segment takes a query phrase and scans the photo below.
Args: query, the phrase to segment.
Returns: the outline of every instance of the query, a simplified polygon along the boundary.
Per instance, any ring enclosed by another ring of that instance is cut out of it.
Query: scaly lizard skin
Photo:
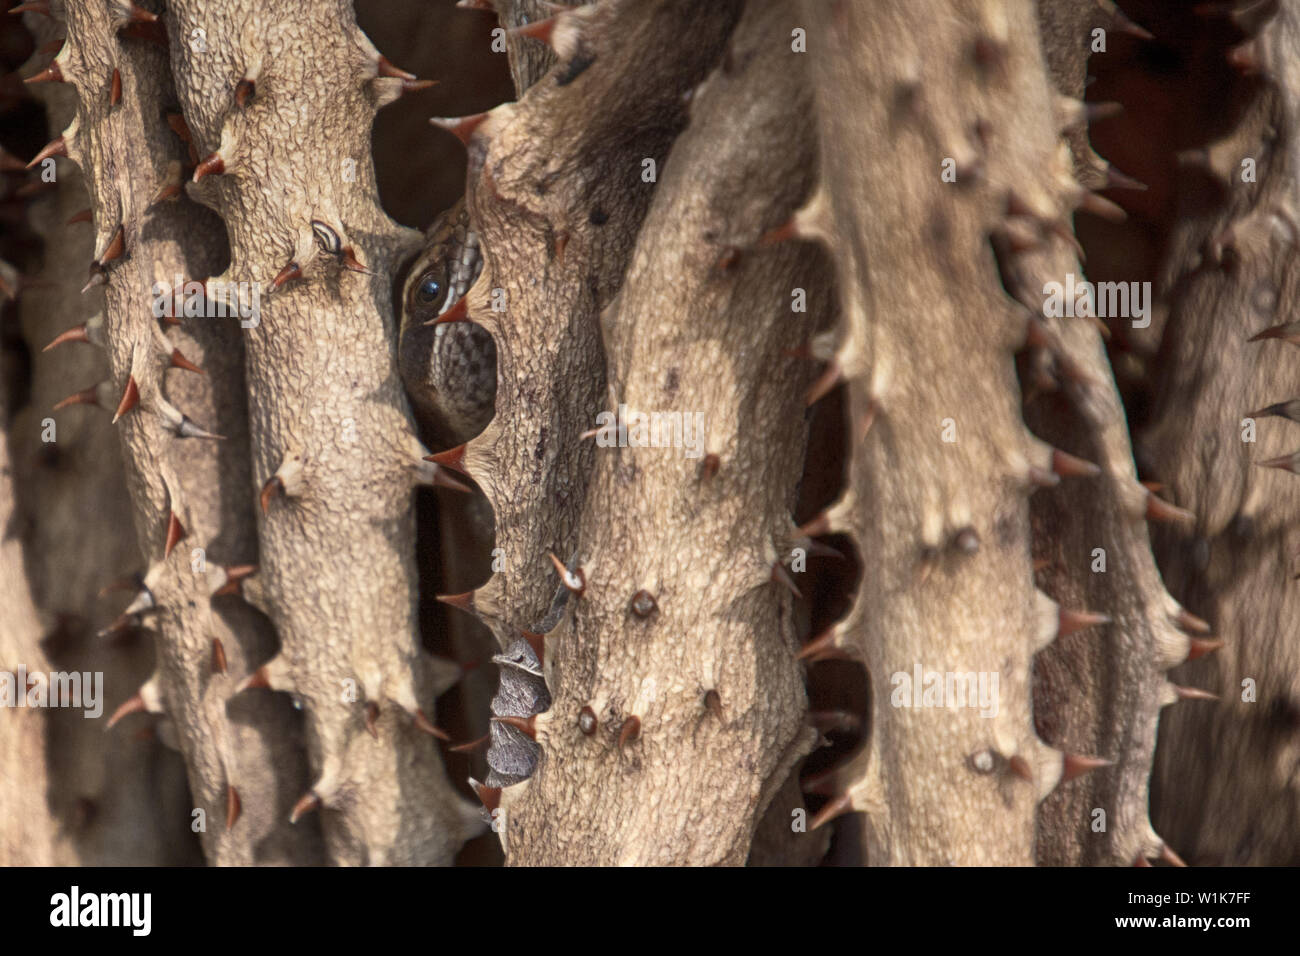
[[[483,266],[476,235],[470,227],[463,199],[437,218],[426,234],[425,248],[413,265],[403,291],[399,362],[400,373],[427,444],[443,447],[461,445],[482,431],[493,416],[496,386],[496,355],[494,339],[482,328],[470,322],[450,322],[431,326],[424,324],[450,310],[476,280]]]

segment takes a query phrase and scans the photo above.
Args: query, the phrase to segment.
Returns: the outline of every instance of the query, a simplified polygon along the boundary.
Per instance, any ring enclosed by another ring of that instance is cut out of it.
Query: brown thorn
[[[279,495],[285,495],[285,489],[281,478],[277,475],[272,475],[263,485],[259,497],[261,508],[264,515],[267,514],[270,502],[273,498]]]
[[[1193,637],[1189,639],[1190,648],[1186,661],[1192,661],[1218,650],[1226,644],[1225,640],[1197,638]]]
[[[473,753],[477,751],[490,741],[490,735],[485,735],[477,739],[449,747],[448,751],[459,753]]]
[[[203,369],[193,363],[182,354],[179,349],[173,349],[170,359],[170,366],[194,372],[200,374],[206,374]]]
[[[772,565],[771,580],[782,585],[791,591],[794,596],[801,599],[802,595],[782,563],[778,561]]]
[[[488,113],[484,112],[464,117],[445,120],[436,118],[430,119],[430,123],[443,129],[455,136],[461,143],[467,146],[475,131],[488,117]]]
[[[1074,611],[1061,607],[1058,612],[1058,636],[1068,635],[1089,627],[1112,623],[1112,618],[1108,615],[1086,611]]]
[[[1063,765],[1062,782],[1071,780],[1095,769],[1112,765],[1112,761],[1097,757],[1071,754],[1066,753],[1063,758]]]
[[[109,106],[115,106],[120,102],[122,94],[122,83],[120,71],[114,67],[111,78],[109,97]]]
[[[440,595],[436,596],[436,600],[470,613],[476,613],[474,607],[473,599],[474,591],[469,591],[458,594],[448,595]]]
[[[219,637],[214,637],[212,643],[211,669],[213,673],[227,674],[227,660],[223,643]]]
[[[837,359],[833,358],[828,362],[824,371],[809,389],[805,396],[805,406],[811,406],[827,394],[838,384],[842,377],[843,371],[841,366]]]
[[[187,144],[192,142],[192,135],[182,113],[167,113],[166,118],[167,124],[182,141]]]
[[[67,156],[67,144],[64,136],[59,136],[49,142],[31,161],[27,163],[25,168],[30,170],[45,159],[54,156]]]
[[[804,645],[796,655],[796,660],[807,660],[811,662],[815,662],[827,659],[842,659],[846,657],[842,650],[837,647],[835,628],[827,628],[827,629]]]
[[[351,271],[369,274],[369,270],[358,259],[352,246],[346,246],[341,251],[341,260],[344,267]]]
[[[246,78],[240,80],[236,85],[234,92],[234,99],[237,106],[243,108],[247,102],[255,93],[255,81]]]
[[[464,467],[464,460],[467,448],[466,443],[442,452],[425,456],[424,460],[432,462],[440,466],[454,470],[469,477]]]
[[[1203,635],[1211,633],[1211,627],[1209,623],[1181,607],[1175,616],[1175,622],[1182,630]]]
[[[720,468],[720,459],[718,455],[714,453],[708,453],[702,460],[700,468],[700,475],[703,480],[710,480],[717,474]]]
[[[321,801],[318,795],[313,791],[309,791],[303,797],[299,799],[292,809],[290,817],[290,823],[295,824],[303,816],[318,809],[321,805]]]
[[[1300,456],[1294,453],[1275,458],[1256,462],[1256,466],[1279,469],[1293,473],[1300,473],[1300,460]]]
[[[462,297],[447,311],[431,320],[427,320],[423,324],[427,326],[432,326],[447,323],[468,321],[468,305],[466,297]]]
[[[91,208],[86,208],[76,213],[66,221],[65,225],[71,225],[83,222],[93,222],[93,214]]]
[[[1178,867],[1187,867],[1187,865],[1168,844],[1162,843],[1160,851],[1159,858],[1173,866]]]
[[[226,826],[228,830],[232,828],[238,820],[240,816],[242,808],[241,800],[237,790],[233,785],[227,784],[227,805]]]
[[[29,0],[14,6],[8,10],[8,14],[18,14],[24,12],[32,12],[53,18],[50,7],[50,0]]]
[[[218,152],[214,152],[200,162],[196,167],[193,174],[192,181],[196,183],[208,175],[222,175],[226,169],[224,160]]]
[[[381,54],[377,60],[377,74],[382,77],[398,78],[405,80],[416,80],[416,74],[397,68],[386,57]]]
[[[1148,521],[1160,521],[1165,522],[1186,521],[1195,522],[1195,516],[1192,512],[1174,505],[1149,492],[1148,491],[1145,516]]]
[[[168,525],[166,535],[164,558],[169,557],[176,544],[185,538],[187,533],[174,511],[169,511]]]
[[[495,716],[490,719],[494,722],[503,723],[513,727],[522,732],[532,739],[536,740],[536,716],[532,715],[527,718],[523,718],[516,716],[507,715],[505,716]]]
[[[1019,755],[1014,755],[1008,761],[1008,768],[1014,775],[1027,782],[1032,783],[1034,779],[1032,771],[1027,761]]]
[[[527,641],[537,657],[539,661],[544,660],[544,651],[545,635],[536,632],[528,631],[520,631],[520,635]]]
[[[470,777],[469,783],[485,808],[490,812],[495,811],[499,806],[502,789],[489,787]]]
[[[252,688],[273,689],[270,679],[269,670],[267,666],[263,665],[246,677],[236,688],[236,693]]]
[[[571,592],[581,597],[585,591],[586,585],[585,574],[581,566],[571,573],[554,553],[548,551],[548,555],[558,573],[562,584]]]
[[[270,291],[275,291],[288,282],[297,279],[301,278],[303,274],[297,262],[290,262],[279,271],[270,284]]]
[[[1173,685],[1175,693],[1179,700],[1212,700],[1217,701],[1221,699],[1219,695],[1213,693],[1199,688],[1187,687],[1177,685]]]
[[[125,390],[112,420],[115,424],[120,418],[132,410],[139,403],[139,390],[134,376],[130,374]]]
[[[53,61],[43,70],[23,80],[24,84],[33,84],[47,82],[65,82],[57,61]]]
[[[119,225],[104,251],[95,262],[102,267],[119,258],[123,255],[125,246],[124,235],[124,227]]]
[[[57,346],[69,342],[89,342],[88,331],[86,325],[82,324],[65,331],[59,335],[41,350],[47,352]]]
[[[809,823],[809,832],[814,831],[838,817],[853,811],[852,799],[848,793],[844,793],[833,799],[820,809]]]
[[[549,46],[552,34],[556,25],[558,17],[554,16],[515,28],[511,32],[517,36],[523,36],[538,40]]]
[[[224,569],[227,577],[226,583],[212,593],[213,597],[240,593],[242,580],[256,572],[257,565],[249,564],[247,565],[229,566]]]
[[[640,737],[641,727],[641,723],[640,718],[634,715],[629,717],[623,722],[617,743],[621,750],[627,743],[636,741]]]
[[[444,741],[450,741],[450,736],[434,725],[429,719],[422,709],[417,709],[414,716],[414,726],[421,731]]]
[[[124,717],[131,714],[146,711],[147,706],[141,693],[137,692],[136,694],[120,705],[110,717],[106,729],[111,729]]]
[[[373,701],[366,702],[365,713],[365,723],[367,732],[371,735],[373,739],[378,740],[377,722],[380,714],[380,708],[377,702]]]
[[[97,387],[93,386],[84,390],[72,394],[61,400],[53,406],[53,410],[60,410],[65,407],[75,404],[98,404],[97,393]]]
[[[1051,465],[1052,471],[1057,475],[1065,477],[1083,476],[1090,477],[1095,477],[1101,474],[1101,469],[1098,465],[1054,448],[1052,452]]]

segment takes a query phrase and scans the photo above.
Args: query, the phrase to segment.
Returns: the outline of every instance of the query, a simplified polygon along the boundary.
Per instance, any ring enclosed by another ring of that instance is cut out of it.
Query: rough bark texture
[[[569,618],[547,637],[546,666],[554,705],[535,722],[542,753],[535,778],[506,794],[508,859],[514,864],[557,862],[602,864],[743,863],[759,816],[814,736],[801,722],[805,711],[787,590],[773,580],[773,566],[789,561],[796,534],[789,518],[805,440],[803,400],[808,364],[789,356],[831,307],[829,270],[811,246],[754,249],[762,233],[787,218],[812,185],[808,101],[800,59],[791,53],[781,5],[750,2],[719,68],[692,95],[690,128],[673,144],[621,291],[601,317],[610,381],[609,411],[672,412],[704,425],[698,447],[599,448],[576,549],[586,585]],[[807,311],[790,310],[795,289],[807,289]],[[596,729],[585,736],[578,720],[589,707]],[[600,80],[598,57],[590,82]]]
[[[1218,865],[1294,865],[1299,862],[1300,794],[1296,770],[1300,756],[1300,646],[1294,626],[1300,611],[1300,593],[1295,582],[1300,487],[1294,474],[1260,465],[1292,454],[1297,448],[1296,426],[1267,407],[1300,396],[1300,365],[1292,339],[1246,340],[1264,330],[1300,321],[1300,277],[1295,254],[1300,216],[1300,150],[1300,10],[1285,2],[1246,49],[1263,92],[1233,131],[1206,151],[1226,190],[1224,205],[1185,219],[1171,240],[1166,280],[1171,307],[1161,346],[1156,408],[1141,442],[1156,476],[1197,516],[1196,527],[1159,536],[1156,551],[1172,590],[1209,620],[1224,649],[1181,670],[1179,680],[1221,695],[1222,700],[1176,709],[1162,729],[1152,788],[1162,797],[1160,819],[1165,834],[1191,863]],[[1255,183],[1242,174],[1246,158],[1256,161]],[[1254,422],[1255,442],[1245,441],[1249,418]]]

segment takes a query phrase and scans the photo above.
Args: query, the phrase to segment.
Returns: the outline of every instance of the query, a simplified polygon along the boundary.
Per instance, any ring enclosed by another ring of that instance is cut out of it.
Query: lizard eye
[[[436,275],[429,273],[422,278],[416,290],[416,299],[419,304],[426,307],[436,305],[445,295],[445,285]]]

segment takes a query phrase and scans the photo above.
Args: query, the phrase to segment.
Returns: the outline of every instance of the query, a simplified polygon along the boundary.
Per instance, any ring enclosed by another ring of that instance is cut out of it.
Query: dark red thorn
[[[97,393],[97,387],[93,386],[84,390],[72,394],[61,400],[53,406],[53,410],[60,410],[65,407],[75,404],[98,404]]]
[[[456,471],[469,477],[464,465],[464,460],[467,448],[466,443],[442,452],[425,456],[425,460]]]
[[[1213,693],[1199,688],[1187,687],[1177,685],[1173,685],[1175,693],[1179,700],[1210,700],[1217,701],[1221,699],[1219,695]]]
[[[1063,759],[1063,765],[1062,782],[1072,780],[1086,773],[1101,767],[1111,766],[1113,762],[1102,758],[1090,756],[1070,754],[1066,753]]]
[[[539,661],[544,660],[544,644],[545,636],[539,633],[528,631],[520,631],[521,636],[527,641],[537,657]]]
[[[92,222],[93,218],[93,214],[91,208],[86,208],[76,213],[66,221],[65,225],[71,225],[83,222]]]
[[[1187,865],[1176,852],[1166,844],[1162,843],[1159,858],[1173,866],[1178,867],[1187,867]]]
[[[772,567],[771,576],[771,580],[782,585],[791,591],[796,598],[802,598],[802,595],[783,565],[778,561]]]
[[[290,262],[279,271],[270,284],[270,290],[275,291],[288,282],[293,280],[300,279],[303,274],[297,262]]]
[[[8,10],[8,14],[18,14],[29,11],[47,16],[52,18],[49,0],[28,0],[13,7]]]
[[[1174,618],[1176,624],[1185,631],[1203,635],[1210,633],[1211,627],[1209,623],[1181,607]]]
[[[223,643],[219,637],[214,637],[212,643],[211,669],[213,673],[227,674],[227,660]]]
[[[641,723],[640,718],[634,715],[629,717],[623,722],[618,739],[618,745],[620,749],[630,742],[634,742],[639,738],[641,730]]]
[[[578,725],[580,732],[589,737],[595,734],[598,727],[598,719],[593,709],[589,705],[586,705],[580,710],[578,718]]]
[[[449,735],[434,725],[429,719],[422,709],[417,709],[413,722],[416,728],[425,733],[444,741],[450,741]]]
[[[829,802],[809,821],[809,832],[814,831],[840,816],[853,811],[852,801],[848,793],[843,793]]]
[[[377,63],[377,72],[379,76],[386,77],[397,78],[405,80],[416,80],[416,74],[397,68],[386,57],[381,54],[378,58]]]
[[[423,323],[424,325],[431,326],[446,323],[468,321],[468,305],[466,297],[462,296],[453,306],[441,315]]]
[[[341,259],[343,266],[351,271],[369,274],[369,270],[358,259],[352,246],[342,248]]]
[[[109,106],[115,106],[120,102],[122,95],[122,83],[120,71],[114,67],[111,78],[109,96]]]
[[[226,826],[228,830],[233,828],[240,816],[242,808],[241,800],[237,789],[233,785],[227,784],[227,805]]]
[[[112,729],[122,718],[131,714],[146,711],[147,707],[142,695],[139,692],[120,705],[110,717],[106,729]]]
[[[1148,521],[1158,521],[1167,522],[1184,521],[1195,522],[1195,516],[1192,512],[1174,505],[1148,492],[1145,516]]]
[[[1034,779],[1032,771],[1027,761],[1019,755],[1014,755],[1008,761],[1008,769],[1016,776],[1024,781],[1032,783]]]
[[[467,146],[475,131],[488,118],[488,113],[484,112],[452,120],[431,119],[430,123],[443,129],[450,133]]]
[[[168,525],[167,529],[164,556],[169,557],[176,544],[185,538],[187,533],[174,511],[169,511]]]
[[[30,169],[37,165],[44,160],[53,156],[67,156],[67,145],[64,136],[59,136],[46,145],[30,162],[26,164],[26,169]]]
[[[264,665],[250,674],[240,683],[236,689],[237,693],[250,688],[273,689],[270,679],[268,668]]]
[[[246,78],[240,80],[236,85],[234,92],[234,99],[237,106],[243,108],[247,102],[255,93],[255,81]]]
[[[491,813],[499,807],[502,789],[488,787],[470,777],[469,783],[485,808]]]
[[[477,739],[449,747],[448,751],[459,753],[473,753],[478,751],[484,747],[490,740],[490,735],[485,735]]]
[[[101,256],[96,261],[101,268],[109,263],[118,259],[123,255],[125,246],[124,235],[124,227],[119,225]]]
[[[320,797],[313,791],[310,791],[299,799],[292,809],[290,820],[290,824],[296,824],[301,817],[318,809],[321,805]]]
[[[829,659],[848,659],[848,655],[843,650],[837,646],[835,629],[830,627],[812,639],[802,647],[796,656],[796,660],[805,660],[811,662],[816,662]]]
[[[1058,612],[1058,636],[1068,635],[1089,627],[1108,624],[1112,623],[1112,618],[1108,615],[1086,611],[1074,611],[1061,607]]]
[[[45,82],[65,82],[57,61],[52,61],[48,67],[23,81],[26,84],[33,84]]]
[[[470,591],[458,594],[448,595],[440,595],[436,596],[436,600],[454,607],[469,613],[475,613],[473,598],[474,592]]]
[[[59,335],[41,350],[47,352],[57,346],[69,342],[89,342],[87,326],[83,324],[65,331]]]
[[[257,565],[250,564],[248,565],[230,566],[225,568],[227,579],[226,583],[212,594],[213,597],[240,593],[242,581],[257,571]]]
[[[526,718],[506,715],[508,716],[495,716],[491,718],[494,722],[507,724],[521,731],[534,740],[536,739],[536,719],[535,714]]]
[[[549,46],[552,34],[559,18],[554,16],[515,28],[511,32],[516,35],[528,37],[541,41]]]
[[[1225,646],[1225,641],[1217,639],[1194,638],[1194,637],[1189,639],[1190,648],[1186,661],[1192,661],[1215,651]]]
[[[757,246],[762,247],[778,244],[799,237],[797,219],[792,216],[789,220],[765,232],[758,238]]]
[[[195,184],[208,175],[222,175],[226,169],[224,160],[217,151],[204,158],[196,167],[192,179]]]
[[[206,374],[203,369],[193,363],[189,360],[177,349],[173,349],[170,359],[171,366],[194,372],[200,374]]]
[[[122,397],[113,417],[114,424],[122,417],[136,407],[139,401],[139,390],[134,376],[130,375]]]
[[[1054,474],[1064,477],[1095,477],[1101,475],[1101,468],[1096,464],[1054,448],[1052,452],[1051,465]]]
[[[192,135],[182,113],[167,113],[166,120],[169,126],[183,142],[188,144],[192,142]]]
[[[837,359],[832,358],[819,378],[809,389],[805,396],[805,406],[811,406],[827,394],[838,384],[842,377],[843,371]]]
[[[262,511],[264,515],[268,513],[270,501],[277,496],[285,495],[285,489],[282,481],[278,475],[272,475],[262,486],[259,498]]]
[[[377,702],[371,701],[366,703],[365,712],[365,723],[367,731],[373,739],[378,740],[377,722],[380,714],[380,708]]]

